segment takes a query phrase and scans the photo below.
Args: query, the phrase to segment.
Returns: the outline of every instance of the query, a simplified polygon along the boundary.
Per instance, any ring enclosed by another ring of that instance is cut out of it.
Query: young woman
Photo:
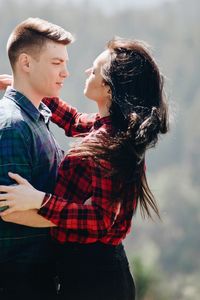
[[[43,100],[53,112],[52,121],[64,128],[68,136],[72,127],[85,126],[88,131],[79,144],[70,150],[60,166],[55,192],[51,195],[35,189],[25,180],[15,173],[9,175],[18,182],[19,186],[1,186],[0,206],[9,206],[8,210],[0,214],[4,218],[9,213],[20,210],[37,209],[37,213],[45,218],[48,226],[52,226],[51,231],[59,261],[58,267],[61,284],[60,294],[62,299],[129,300],[135,299],[135,288],[122,242],[130,230],[132,218],[139,205],[143,216],[152,217],[152,212],[159,216],[159,211],[157,205],[148,185],[145,174],[145,151],[156,144],[160,133],[166,133],[168,129],[168,114],[163,89],[163,79],[155,61],[144,44],[136,40],[114,39],[109,42],[106,50],[97,57],[92,67],[85,72],[89,75],[86,82],[84,93],[87,97],[96,101],[99,111],[92,127],[88,125],[88,120],[85,114],[77,121],[77,111],[57,98]]]

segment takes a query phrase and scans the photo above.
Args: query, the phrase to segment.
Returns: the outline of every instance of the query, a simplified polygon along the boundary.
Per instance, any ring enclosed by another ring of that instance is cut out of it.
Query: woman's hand
[[[9,176],[17,182],[19,184],[15,185],[5,186],[1,185],[0,188],[0,192],[3,192],[3,194],[0,194],[0,207],[10,206],[9,207],[9,208],[4,211],[0,213],[0,216],[4,216],[15,211],[22,211],[32,209],[39,209],[41,206],[45,193],[39,191],[32,186],[27,180],[20,176],[20,175],[9,172]]]
[[[3,90],[5,90],[8,86],[12,85],[13,77],[11,75],[5,74],[1,74],[0,77],[0,91]]]

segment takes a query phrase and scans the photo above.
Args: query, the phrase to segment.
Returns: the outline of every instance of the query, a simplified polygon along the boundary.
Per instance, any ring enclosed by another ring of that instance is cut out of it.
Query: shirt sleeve
[[[90,161],[86,163],[90,165],[90,171],[92,175],[92,188],[91,205],[85,205],[80,203],[74,202],[64,198],[53,195],[50,201],[45,204],[39,211],[39,213],[62,229],[76,231],[81,239],[81,236],[98,240],[107,234],[108,230],[110,229],[119,213],[120,207],[120,203],[111,204],[112,201],[111,196],[115,187],[111,177],[105,177],[104,170],[94,162]],[[77,187],[74,185],[74,189],[80,189],[81,185]],[[43,202],[44,204],[47,199],[48,195],[46,195]],[[67,176],[66,172],[63,176]],[[58,185],[61,184],[58,180]],[[73,179],[73,174],[71,174],[71,175]],[[62,182],[61,186],[63,186]]]
[[[50,98],[45,97],[47,98],[43,98],[43,103],[47,105],[51,111],[52,112],[52,116],[51,121],[56,124],[60,127],[65,130],[65,134],[68,136],[76,136],[89,132],[94,123],[99,117],[100,116],[96,113],[91,114],[83,113],[78,112],[77,109],[71,106],[61,99],[56,97]]]
[[[16,182],[9,177],[8,174],[9,171],[19,174],[26,179],[31,182],[32,176],[31,177],[32,172],[30,151],[27,148],[29,144],[24,138],[21,132],[17,128],[13,128],[9,127],[10,128],[5,128],[0,130],[0,185],[7,185],[16,184]]]

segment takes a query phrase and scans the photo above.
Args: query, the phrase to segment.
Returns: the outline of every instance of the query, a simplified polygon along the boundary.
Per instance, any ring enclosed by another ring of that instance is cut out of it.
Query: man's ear
[[[21,53],[19,56],[18,61],[18,63],[21,69],[25,72],[29,72],[30,66],[30,57],[29,55],[25,53]]]

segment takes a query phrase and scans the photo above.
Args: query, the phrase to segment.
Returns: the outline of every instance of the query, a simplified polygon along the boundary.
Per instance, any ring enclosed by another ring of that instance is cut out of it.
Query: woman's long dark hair
[[[148,185],[145,173],[145,153],[147,149],[154,147],[158,140],[159,133],[165,134],[168,130],[168,111],[163,88],[163,78],[156,63],[145,44],[139,41],[116,38],[107,43],[107,48],[110,53],[110,61],[102,67],[102,75],[106,84],[110,87],[112,95],[112,102],[109,110],[112,124],[114,130],[112,134],[103,133],[96,135],[94,139],[88,140],[80,144],[75,150],[76,154],[84,155],[92,158],[99,163],[103,159],[110,161],[113,168],[109,176],[115,176],[116,182],[124,182],[120,185],[116,184],[117,192],[120,193],[120,197],[113,196],[113,201],[123,201],[123,194],[126,188],[126,183],[132,183],[136,188],[142,216],[152,217],[151,208],[160,217],[157,205],[153,195]]]

